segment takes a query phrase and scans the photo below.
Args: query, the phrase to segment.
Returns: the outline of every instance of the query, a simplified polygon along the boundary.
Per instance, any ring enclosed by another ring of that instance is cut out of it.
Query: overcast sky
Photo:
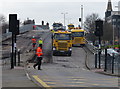
[[[8,21],[9,14],[16,13],[14,14],[18,14],[18,19],[20,19],[22,21],[26,19],[28,16],[31,19],[35,19],[35,21],[37,24],[41,24],[42,19],[43,20],[46,22],[44,23],[49,22],[51,26],[53,22],[62,22],[63,24],[63,14],[60,14],[66,12],[69,14],[66,14],[66,24],[70,23],[70,22],[76,25],[78,25],[79,24],[78,19],[80,16],[81,15],[80,10],[81,7],[79,6],[83,5],[84,7],[84,20],[86,16],[91,14],[94,13],[98,13],[101,18],[104,18],[105,13],[107,6],[107,4],[108,0],[0,0],[1,4],[0,2],[0,14],[2,14],[6,16]],[[117,10],[118,9],[114,7],[118,5],[118,1],[120,0],[112,0],[113,10]]]

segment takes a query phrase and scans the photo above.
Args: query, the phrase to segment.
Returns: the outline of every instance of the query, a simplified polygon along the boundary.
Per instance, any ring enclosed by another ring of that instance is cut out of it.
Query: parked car
[[[113,54],[116,56],[120,55],[120,53],[119,53],[113,49],[112,48],[108,48],[110,49],[107,49],[107,53],[109,56],[113,56]],[[105,50],[102,50],[101,53],[103,55],[105,55]]]

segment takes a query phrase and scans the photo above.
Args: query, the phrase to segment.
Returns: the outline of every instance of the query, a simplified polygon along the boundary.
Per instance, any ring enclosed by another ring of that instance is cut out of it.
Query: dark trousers
[[[42,57],[37,57],[37,63],[35,64],[34,65],[35,68],[38,64],[38,69],[39,71],[41,69],[41,65]]]
[[[38,46],[42,48],[42,44],[38,44],[40,45]]]
[[[33,49],[36,45],[36,43],[33,43]]]

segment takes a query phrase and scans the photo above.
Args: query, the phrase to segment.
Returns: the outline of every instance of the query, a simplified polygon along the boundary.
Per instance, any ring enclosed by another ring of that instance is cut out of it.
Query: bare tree
[[[94,41],[98,38],[94,35],[95,27],[95,20],[99,19],[99,15],[96,13],[92,13],[92,14],[87,16],[85,20],[84,25],[85,30],[89,32],[88,36],[87,34],[87,39],[93,41],[94,44]]]
[[[5,33],[7,28],[9,28],[8,23],[7,24],[6,19],[4,15],[0,14],[0,34]]]
[[[0,15],[0,23],[4,23],[6,20],[5,16],[1,14]]]

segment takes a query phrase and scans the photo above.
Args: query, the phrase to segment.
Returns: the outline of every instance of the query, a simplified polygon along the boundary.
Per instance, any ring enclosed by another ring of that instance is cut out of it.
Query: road
[[[104,75],[96,73],[92,72],[94,71],[88,71],[90,70],[86,69],[85,65],[86,53],[83,48],[79,47],[73,47],[72,50],[73,50],[72,55],[71,57],[65,56],[52,56],[52,59],[53,63],[43,63],[42,66],[42,70],[40,71],[36,70],[38,69],[33,69],[32,65],[34,64],[32,63],[30,63],[29,66],[31,66],[31,67],[27,69],[31,77],[36,83],[41,85],[45,87],[114,87],[118,87],[118,78],[116,77]],[[46,43],[44,43],[44,52],[45,54],[50,53],[51,53],[51,39],[50,35],[48,35],[46,41]],[[48,54],[50,55],[45,57],[49,59],[49,58],[51,54]],[[48,50],[45,51],[45,49],[46,49]],[[48,51],[49,49],[49,53]],[[110,88],[112,89],[114,88]],[[50,59],[51,61],[51,58]]]

